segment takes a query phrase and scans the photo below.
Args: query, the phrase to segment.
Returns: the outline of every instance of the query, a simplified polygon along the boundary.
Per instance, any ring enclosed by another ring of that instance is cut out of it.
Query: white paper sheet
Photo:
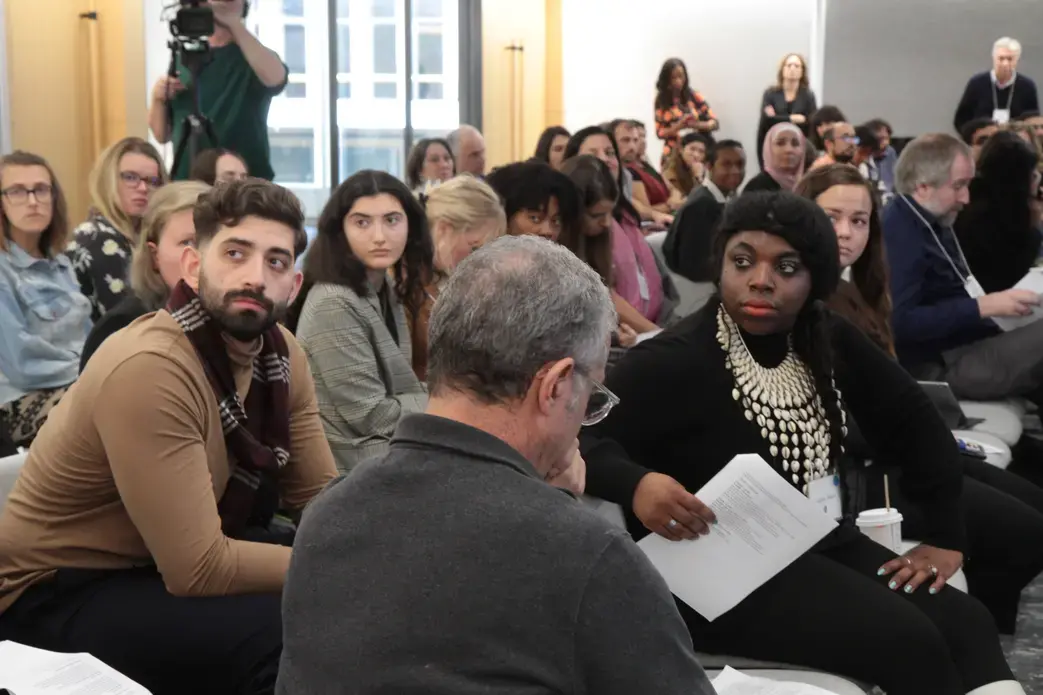
[[[148,690],[132,681],[89,654],[64,654],[34,648],[9,641],[1,641],[0,646],[0,688],[6,689],[13,695],[151,695]]]
[[[1022,317],[997,317],[992,320],[1004,331],[1010,331],[1029,324],[1043,317],[1043,305],[1034,307],[1032,314]],[[1013,289],[1024,289],[1035,293],[1043,297],[1043,268],[1031,268],[1021,280],[1015,285]]]
[[[834,529],[838,525],[756,454],[738,455],[695,495],[713,510],[718,520],[708,535],[695,540],[674,542],[652,533],[638,544],[665,579],[673,594],[710,621],[727,612]]]
[[[807,684],[754,677],[744,674],[729,667],[725,668],[712,682],[717,695],[833,695],[831,691]]]
[[[656,330],[649,331],[642,333],[638,334],[635,341],[635,345],[639,344],[656,336],[663,331],[661,329],[654,329]]]

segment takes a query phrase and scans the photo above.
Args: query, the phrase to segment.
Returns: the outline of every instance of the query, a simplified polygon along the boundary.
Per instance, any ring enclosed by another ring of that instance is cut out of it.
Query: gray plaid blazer
[[[367,297],[360,297],[348,287],[329,284],[316,284],[310,290],[303,306],[295,336],[307,355],[315,383],[320,414],[338,469],[347,474],[361,461],[384,454],[400,417],[405,414],[424,411],[427,401],[427,390],[412,371],[411,344],[407,323],[397,299],[392,299],[398,335],[397,344],[388,330],[382,315],[378,296],[373,292]]]

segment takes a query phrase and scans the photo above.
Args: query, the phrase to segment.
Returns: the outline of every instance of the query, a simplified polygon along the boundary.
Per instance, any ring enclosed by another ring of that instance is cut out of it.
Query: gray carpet
[[[1009,664],[1028,695],[1043,695],[1043,577],[1039,577],[1023,592],[1016,636],[1003,638],[1003,645]]]

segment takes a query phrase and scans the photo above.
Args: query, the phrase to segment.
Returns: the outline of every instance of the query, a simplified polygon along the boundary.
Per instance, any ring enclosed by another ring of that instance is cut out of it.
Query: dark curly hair
[[[839,250],[836,234],[828,217],[817,204],[788,191],[744,193],[726,207],[714,240],[713,248],[718,294],[726,246],[731,237],[743,231],[756,230],[778,236],[790,244],[799,255],[811,278],[811,288],[807,301],[799,313],[791,333],[794,349],[808,367],[830,424],[831,436],[830,460],[834,465],[839,461],[843,439],[843,419],[838,398],[832,382],[834,362],[831,346],[830,316],[824,302],[836,291],[840,279]]]
[[[625,190],[625,168],[619,154],[619,148],[614,133],[600,126],[589,126],[578,131],[571,136],[566,146],[563,159],[567,160],[577,156],[584,142],[589,138],[596,135],[604,135],[609,139],[618,164],[616,179],[617,186],[621,192]],[[624,214],[629,215],[635,224],[640,224],[640,215],[629,200],[623,195],[619,195],[613,216],[620,222]]]
[[[294,257],[299,258],[307,246],[307,236],[304,229],[305,215],[300,201],[295,194],[280,185],[258,178],[248,178],[212,188],[199,197],[193,210],[193,220],[196,232],[196,246],[201,247],[210,242],[223,227],[236,227],[248,216],[282,223],[294,231]]]
[[[685,80],[679,96],[681,104],[694,100],[694,91],[690,88],[689,72],[683,60],[675,57],[666,60],[663,64],[656,82],[656,88],[655,109],[668,109],[673,103],[674,95],[671,83],[671,77],[674,70],[679,66],[684,70]]]
[[[383,171],[363,170],[352,175],[336,188],[322,211],[318,223],[318,232],[303,263],[303,284],[297,299],[289,313],[287,325],[295,333],[304,303],[310,290],[315,284],[324,283],[346,286],[362,298],[370,294],[365,265],[352,251],[344,230],[344,220],[359,199],[385,194],[393,196],[401,205],[406,215],[408,230],[406,245],[402,256],[393,266],[394,289],[401,302],[411,314],[415,313],[423,296],[422,285],[425,277],[429,277],[433,266],[433,246],[424,210],[410,190],[398,179]]]

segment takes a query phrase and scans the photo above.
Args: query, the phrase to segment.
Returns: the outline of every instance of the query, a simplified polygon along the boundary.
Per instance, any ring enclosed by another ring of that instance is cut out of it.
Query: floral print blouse
[[[670,138],[665,135],[667,130],[682,120],[687,114],[692,113],[696,115],[700,121],[716,120],[716,117],[705,98],[698,91],[691,91],[688,99],[682,104],[680,97],[675,97],[672,106],[666,109],[655,108],[656,136],[664,142],[661,164],[664,168],[670,154],[680,141],[680,136],[676,134]]]
[[[114,227],[111,222],[101,215],[94,214],[75,230],[74,239],[67,249],[67,253],[70,257],[82,292],[91,302],[91,319],[94,323],[107,311],[113,308],[125,298],[129,291],[129,266],[133,249],[131,240]]]

